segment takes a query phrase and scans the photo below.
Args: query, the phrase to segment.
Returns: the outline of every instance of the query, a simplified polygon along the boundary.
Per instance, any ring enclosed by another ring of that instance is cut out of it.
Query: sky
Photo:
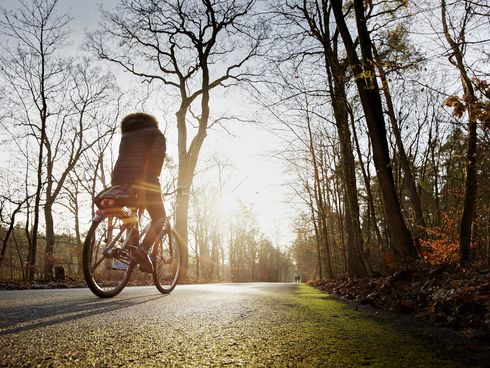
[[[225,189],[224,208],[230,211],[236,209],[236,203],[240,200],[252,206],[254,212],[257,216],[260,230],[267,238],[285,248],[293,240],[292,221],[295,212],[289,202],[290,198],[287,182],[287,169],[281,161],[272,157],[271,153],[280,150],[283,141],[260,125],[267,125],[263,124],[233,123],[227,125],[226,130],[218,127],[210,131],[204,143],[201,159],[205,160],[214,155],[222,157],[231,163],[233,167],[229,172]],[[73,19],[70,26],[71,30],[72,47],[76,49],[83,42],[86,32],[96,29],[99,16],[98,6],[102,4],[105,9],[112,9],[119,0],[60,0],[60,12],[66,11]],[[261,116],[239,91],[232,94],[221,94],[212,96],[211,105],[211,111],[222,110],[222,106],[227,106],[227,111],[235,107],[255,117]],[[177,146],[176,128],[170,126],[166,134],[169,154],[176,158]],[[119,84],[132,83],[136,82],[112,66],[111,71],[119,75]],[[18,0],[0,0],[0,6],[4,8],[15,8],[18,4]]]

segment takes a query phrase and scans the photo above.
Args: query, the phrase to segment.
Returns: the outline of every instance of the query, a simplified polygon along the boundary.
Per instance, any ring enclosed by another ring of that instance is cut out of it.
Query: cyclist
[[[163,226],[165,215],[159,179],[161,172],[166,152],[166,142],[164,134],[159,130],[157,120],[151,115],[139,112],[125,116],[121,122],[121,130],[122,136],[120,141],[118,158],[112,172],[111,185],[120,185],[136,194],[138,198],[138,206],[147,210],[151,219],[151,225],[140,247],[133,252],[141,272],[151,273],[153,266],[148,251]]]

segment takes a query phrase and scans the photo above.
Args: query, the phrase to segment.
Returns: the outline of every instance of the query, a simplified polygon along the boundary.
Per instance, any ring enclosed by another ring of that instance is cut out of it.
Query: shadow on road
[[[122,299],[97,299],[86,297],[75,300],[66,301],[57,301],[48,303],[44,302],[36,304],[33,303],[15,307],[15,308],[0,306],[0,335],[8,335],[16,333],[64,323],[69,321],[110,312],[119,311],[123,309],[146,303],[166,297],[167,295],[160,294],[151,296],[145,295],[141,296],[129,297]]]

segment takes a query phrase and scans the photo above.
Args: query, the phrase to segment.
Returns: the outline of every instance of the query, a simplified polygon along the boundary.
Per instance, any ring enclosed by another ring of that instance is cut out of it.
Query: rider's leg
[[[152,191],[147,194],[146,209],[150,216],[151,220],[151,224],[149,229],[145,237],[142,242],[142,249],[148,250],[151,246],[162,229],[165,222],[166,215],[160,191]]]
[[[148,250],[152,245],[163,226],[165,218],[165,213],[159,185],[156,185],[144,191],[142,203],[149,213],[151,220],[150,226],[143,240],[142,240],[140,248],[135,253],[140,265],[139,269],[143,272],[150,272],[151,274],[153,268],[151,260],[148,254]]]

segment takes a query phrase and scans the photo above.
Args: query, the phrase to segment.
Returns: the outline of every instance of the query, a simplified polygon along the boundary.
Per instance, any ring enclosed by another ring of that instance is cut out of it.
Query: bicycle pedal
[[[103,253],[105,257],[109,258],[113,258],[118,256],[121,250],[120,248],[110,248],[108,249],[104,249]]]
[[[127,270],[129,266],[125,263],[119,260],[116,260],[112,262],[112,264],[111,269],[116,270]]]

